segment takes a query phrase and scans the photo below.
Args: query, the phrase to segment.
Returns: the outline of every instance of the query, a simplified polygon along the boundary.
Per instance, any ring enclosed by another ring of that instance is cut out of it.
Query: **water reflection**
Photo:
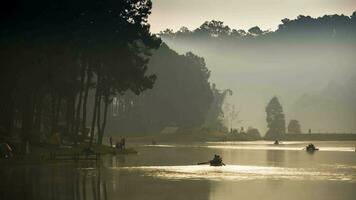
[[[6,170],[1,167],[0,174],[1,179],[0,188],[0,198],[5,200],[10,199],[32,199],[36,200],[47,199],[57,200],[57,199],[80,200],[108,200],[107,189],[107,183],[102,177],[101,173],[102,170],[100,166],[87,165],[63,164],[60,165],[56,164],[51,164],[45,167],[41,166],[7,166]]]
[[[270,151],[266,151],[266,160],[268,164],[268,165],[275,166],[281,166],[281,165],[283,166],[284,161],[285,163],[285,151],[281,151],[269,150]]]
[[[278,145],[274,145],[272,141],[260,141],[238,142],[233,142],[230,141],[226,142],[207,142],[203,144],[171,144],[149,145],[141,145],[145,147],[168,148],[202,148],[221,149],[225,149],[258,150],[271,150],[292,151],[300,151],[305,150],[305,146],[311,142],[301,141],[286,141],[282,142]],[[331,146],[319,146],[317,145],[320,151],[330,151],[351,152],[355,152],[355,146],[332,146],[333,145],[331,142]],[[317,143],[319,142],[314,142]]]
[[[315,144],[321,149],[330,147],[332,151],[309,154],[304,151],[292,151],[288,148],[301,148],[306,144],[298,142],[276,146],[269,144],[255,144],[251,142],[242,144],[232,143],[197,143],[171,144],[168,148],[152,146],[137,146],[139,154],[126,156],[103,156],[101,162],[57,162],[30,164],[6,165],[0,164],[0,200],[27,199],[32,200],[99,200],[116,199],[159,200],[170,199],[174,200],[187,199],[211,200],[220,199],[228,200],[237,199],[262,199],[275,200],[290,199],[294,200],[305,199],[323,200],[334,197],[353,200],[356,195],[356,158],[354,153],[333,150],[356,146],[356,142],[320,142]],[[222,156],[227,166],[223,167],[199,166],[195,163],[210,159],[215,153]],[[280,148],[278,150],[268,148]]]
[[[340,180],[354,182],[356,181],[356,177],[352,174],[348,175],[340,173],[332,173],[320,171],[312,168],[308,169],[277,167],[250,166],[238,165],[231,165],[219,167],[204,166],[198,165],[190,165],[186,166],[151,166],[129,167],[121,167],[111,168],[114,170],[124,170],[133,172],[136,171],[141,172],[145,176],[149,176],[157,178],[175,180],[182,180],[186,179],[195,180],[204,180],[227,181],[235,181],[258,180],[268,179],[271,180],[333,180]]]

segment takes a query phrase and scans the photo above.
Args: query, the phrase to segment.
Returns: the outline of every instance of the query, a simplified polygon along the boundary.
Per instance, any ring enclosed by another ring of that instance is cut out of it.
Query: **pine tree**
[[[269,138],[278,139],[279,136],[285,133],[285,117],[283,113],[283,109],[277,97],[273,97],[270,101],[266,107],[267,121],[268,130],[266,134],[266,138]]]
[[[293,134],[300,134],[301,132],[301,128],[300,124],[298,120],[290,120],[289,124],[288,125],[288,133]]]

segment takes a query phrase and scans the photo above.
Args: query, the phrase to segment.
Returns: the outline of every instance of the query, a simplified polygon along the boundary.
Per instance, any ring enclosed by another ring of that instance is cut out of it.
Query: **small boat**
[[[316,148],[314,144],[311,143],[306,146],[306,151],[311,152],[313,152],[318,150],[320,149]]]
[[[275,140],[274,145],[279,145],[280,144],[278,140]]]
[[[224,166],[226,165],[222,162],[222,158],[218,155],[214,155],[214,158],[211,160],[207,162],[202,162],[197,164],[200,165],[209,164],[211,166]]]

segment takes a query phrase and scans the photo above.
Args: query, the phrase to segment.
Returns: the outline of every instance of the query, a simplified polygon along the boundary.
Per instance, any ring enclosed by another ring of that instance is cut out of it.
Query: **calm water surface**
[[[311,199],[316,200],[339,199],[356,199],[356,141],[348,142],[313,142],[321,150],[314,153],[307,153],[301,149],[309,142],[284,142],[277,146],[265,141],[255,142],[227,142],[163,144],[158,145],[130,144],[139,151],[139,155],[119,156],[107,156],[97,163],[91,162],[73,163],[75,162],[53,163],[42,165],[35,164],[23,165],[0,166],[0,200],[15,199],[51,199],[56,200],[64,199],[83,200],[144,199],[153,200],[168,199],[172,200],[179,199],[209,199],[213,200],[246,199],[257,200],[266,199],[282,200],[289,199]],[[197,162],[203,162],[211,159],[214,154],[220,154],[227,165],[223,167],[212,167],[204,165],[196,165]]]

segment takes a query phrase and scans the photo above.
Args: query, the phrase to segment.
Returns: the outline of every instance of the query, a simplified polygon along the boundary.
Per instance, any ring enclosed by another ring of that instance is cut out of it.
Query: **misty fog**
[[[274,96],[279,97],[285,112],[287,122],[291,119],[300,120],[303,133],[312,128],[312,132],[338,132],[343,133],[356,131],[356,97],[355,84],[356,70],[355,66],[356,38],[352,33],[355,28],[354,15],[352,18],[336,15],[334,20],[332,16],[316,19],[303,16],[294,21],[297,25],[283,21],[276,32],[263,31],[255,33],[253,29],[247,32],[232,30],[226,25],[210,25],[210,30],[217,31],[210,35],[203,35],[204,25],[192,31],[183,28],[175,33],[162,32],[162,39],[172,48],[181,53],[190,51],[205,58],[208,67],[211,71],[211,82],[216,83],[219,88],[230,88],[234,94],[226,100],[231,104],[235,104],[240,112],[239,118],[244,120],[240,123],[235,123],[233,128],[253,126],[265,132],[266,128],[265,117],[265,107],[268,101]],[[243,34],[234,36],[232,35],[238,32]],[[219,26],[223,30],[228,30],[219,32]]]

